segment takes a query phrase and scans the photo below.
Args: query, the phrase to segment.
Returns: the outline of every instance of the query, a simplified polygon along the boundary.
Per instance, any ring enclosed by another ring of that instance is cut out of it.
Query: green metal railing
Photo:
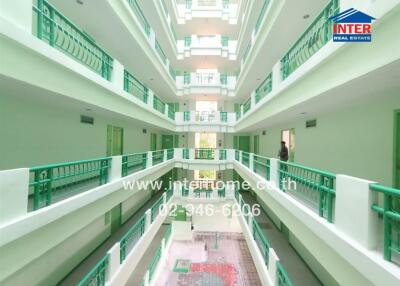
[[[126,70],[124,72],[124,90],[138,98],[145,103],[147,103],[148,97],[148,88],[145,86],[131,74]]]
[[[175,111],[171,110],[173,109],[168,108],[168,117],[173,120],[175,120]]]
[[[128,175],[144,169],[146,168],[147,160],[147,153],[136,153],[138,154],[134,154],[124,155],[122,157],[122,177],[124,177]]]
[[[166,201],[168,202],[173,195],[173,189],[170,189],[166,191]]]
[[[87,274],[83,277],[77,285],[78,286],[105,286],[107,266],[108,267],[109,254],[106,254]]]
[[[192,0],[186,0],[186,6],[185,4],[186,9],[191,9],[192,7]]]
[[[186,122],[190,121],[190,112],[188,111],[184,111],[184,115],[183,113],[184,117],[184,121]]]
[[[249,97],[243,104],[243,114],[246,114],[248,110],[249,111],[251,107],[251,97]]]
[[[191,36],[185,36],[184,39],[184,46],[186,47],[190,47],[191,45]]]
[[[160,58],[164,64],[166,64],[167,58],[158,41],[156,39],[155,44],[155,49]]]
[[[164,235],[165,243],[166,241],[166,244],[171,236],[172,230],[172,226],[170,223],[167,227],[167,228]]]
[[[234,113],[236,113],[236,120],[239,120],[241,116],[241,112],[242,111],[238,110]]]
[[[211,198],[211,195],[213,191],[212,189],[206,189],[201,188],[197,189],[193,190],[193,191],[195,198],[199,198],[203,197],[202,194],[205,194],[205,198]]]
[[[272,71],[265,79],[257,88],[255,92],[255,103],[257,103],[264,97],[272,91]]]
[[[235,195],[234,193],[236,201],[239,202],[239,191],[235,186]]]
[[[153,97],[153,108],[161,113],[165,114],[165,106],[166,104],[162,101],[155,95]]]
[[[226,155],[226,149],[219,149],[219,160],[226,160],[227,156]]]
[[[43,207],[51,205],[54,197],[61,198],[73,192],[80,192],[91,189],[95,186],[104,184],[108,182],[108,171],[110,167],[111,158],[107,157],[108,158],[103,158],[47,165],[34,167],[30,168],[30,179],[29,183],[30,193],[33,193],[33,211]]]
[[[239,161],[240,157],[240,153],[239,150],[235,150],[235,160],[238,161]]]
[[[187,197],[189,194],[189,189],[185,188],[182,188],[182,197]]]
[[[380,215],[383,219],[383,255],[385,260],[394,262],[400,265],[400,189],[391,188],[378,184],[370,184],[370,190],[378,193],[383,194],[383,206],[379,206],[378,204],[373,204],[372,209]],[[397,258],[395,260],[393,256]]]
[[[317,209],[320,216],[326,218],[329,222],[333,222],[333,211],[335,192],[335,187],[336,175],[332,173],[322,171],[291,163],[280,161],[279,164],[279,186],[281,190],[289,192],[312,205]]]
[[[248,152],[242,152],[242,164],[248,167],[249,167],[250,155]]]
[[[255,219],[253,219],[252,222],[253,233],[253,237],[264,259],[264,261],[268,268],[269,260],[269,251],[270,245],[267,239]]]
[[[163,150],[160,150],[156,151],[152,151],[152,164],[153,166],[163,162],[164,160],[164,152]]]
[[[267,179],[268,180],[270,180],[270,159],[266,157],[261,156],[254,154],[253,159],[253,171],[258,174]]]
[[[297,41],[281,60],[281,67],[282,79],[286,79],[291,74],[327,43],[332,39],[332,21],[328,18],[339,12],[339,0],[331,0]]]
[[[170,64],[169,66],[169,73],[174,80],[176,80],[176,72]]]
[[[195,159],[203,159],[210,160],[214,159],[214,153],[215,155],[214,149],[208,148],[199,148],[195,149]]]
[[[36,21],[36,26],[34,26],[34,34],[40,39],[47,43],[51,46],[65,53],[92,70],[104,78],[110,81],[113,61],[112,57],[107,54],[102,48],[100,48],[90,36],[79,28],[64,16],[51,4],[45,0],[35,0],[36,6],[33,5],[34,20]]]
[[[255,27],[255,33],[257,34],[259,30],[261,24],[267,9],[270,2],[270,0],[264,0],[264,2],[262,8],[258,17],[257,20]]]
[[[168,149],[167,152],[167,160],[173,159],[174,157],[174,149]]]
[[[223,85],[227,85],[227,74],[220,74],[220,83]]]
[[[225,188],[221,189],[218,189],[218,197],[223,198],[225,198],[226,192],[225,193]]]
[[[281,264],[280,261],[277,261],[276,264],[277,274],[278,286],[293,286],[293,284],[290,279],[287,273]]]
[[[145,231],[145,219],[146,219],[145,215],[142,215],[138,221],[128,230],[120,240],[120,262],[122,263],[125,259],[127,255],[133,248],[139,240],[143,235]]]
[[[177,35],[175,30],[172,24],[172,21],[170,24],[170,28],[174,39],[175,41],[176,43],[177,41]]]
[[[163,196],[162,196],[152,205],[151,210],[151,224],[159,213],[161,207],[163,203]]]
[[[221,44],[223,47],[227,47],[229,42],[229,37],[227,36],[221,36]]]
[[[223,122],[227,122],[227,112],[220,112],[220,121]]]
[[[185,148],[186,149],[182,149],[182,153],[183,159],[189,159],[189,149]]]
[[[169,15],[167,6],[164,0],[160,0],[161,4],[162,4],[163,10],[166,16],[168,16]]]
[[[160,261],[162,248],[161,245],[160,245],[156,251],[156,252],[148,267],[149,275],[149,281],[152,281],[154,274],[154,273],[159,262]]]
[[[150,36],[150,26],[141,9],[138,3],[137,4],[137,0],[127,0],[132,10],[138,19],[143,28],[146,35],[149,36]]]
[[[184,84],[190,84],[191,80],[191,78],[190,73],[186,72],[184,72]]]

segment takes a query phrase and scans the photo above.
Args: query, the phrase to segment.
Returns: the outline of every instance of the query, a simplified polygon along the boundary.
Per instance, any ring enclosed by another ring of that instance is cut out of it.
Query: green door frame
[[[124,132],[123,128],[110,125],[107,125],[107,145],[106,154],[107,156],[111,156],[122,155],[123,153],[123,148]]]
[[[259,154],[259,135],[254,135],[254,143],[253,141],[254,146],[253,146],[254,148],[253,153],[255,154]]]
[[[150,136],[150,151],[154,151],[157,150],[157,134],[153,133],[151,133]]]
[[[394,115],[394,154],[393,159],[394,157],[393,168],[393,186],[396,188],[400,188],[400,110],[395,110]]]
[[[288,149],[289,153],[289,162],[294,162],[295,154],[295,128],[289,128],[291,129],[287,129],[281,130],[281,141],[285,141],[283,137],[284,132],[289,132],[289,142],[286,142],[287,144]]]
[[[239,136],[239,142],[238,146],[239,148],[238,149],[245,152],[250,152],[250,136]]]

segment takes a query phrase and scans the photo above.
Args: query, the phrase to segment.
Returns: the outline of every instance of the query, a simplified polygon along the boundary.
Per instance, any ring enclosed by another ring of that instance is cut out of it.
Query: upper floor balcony
[[[177,95],[180,96],[184,95],[197,94],[205,94],[216,95],[233,96],[235,95],[236,77],[220,73],[215,70],[199,70],[196,72],[191,73],[185,72],[180,76],[176,76]]]
[[[235,113],[230,112],[216,111],[186,111],[182,112],[175,112],[176,131],[185,132],[199,132],[203,131],[210,132],[234,132],[234,125],[236,121],[236,117]]]
[[[185,24],[187,20],[191,20],[194,18],[218,18],[222,20],[226,21],[230,24],[237,24],[238,19],[239,1],[227,0],[175,0],[173,4],[175,7],[177,15],[177,20],[178,24]]]
[[[220,56],[227,59],[232,60],[236,60],[236,49],[237,41],[228,39],[229,37],[221,35],[190,35],[192,36],[187,36],[182,40],[177,40],[178,59],[182,59],[187,58],[193,56]]]

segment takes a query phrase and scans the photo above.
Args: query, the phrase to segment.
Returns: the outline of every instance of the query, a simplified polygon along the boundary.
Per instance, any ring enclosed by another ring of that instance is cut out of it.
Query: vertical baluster
[[[384,211],[383,215],[384,229],[384,259],[388,261],[391,261],[391,255],[392,257],[391,250],[391,237],[392,229],[391,220],[389,216],[388,217],[388,212],[391,211],[392,201],[392,196],[388,194],[384,194]]]
[[[54,47],[55,45],[55,12],[54,8],[50,7],[49,6],[50,18],[50,33],[49,42],[50,46]]]

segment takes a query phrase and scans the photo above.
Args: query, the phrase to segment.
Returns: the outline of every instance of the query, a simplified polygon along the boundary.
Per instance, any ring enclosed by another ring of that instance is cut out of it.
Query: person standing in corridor
[[[281,161],[286,161],[284,162],[288,161],[288,149],[286,145],[285,141],[281,141],[281,148],[278,154],[279,157]]]

